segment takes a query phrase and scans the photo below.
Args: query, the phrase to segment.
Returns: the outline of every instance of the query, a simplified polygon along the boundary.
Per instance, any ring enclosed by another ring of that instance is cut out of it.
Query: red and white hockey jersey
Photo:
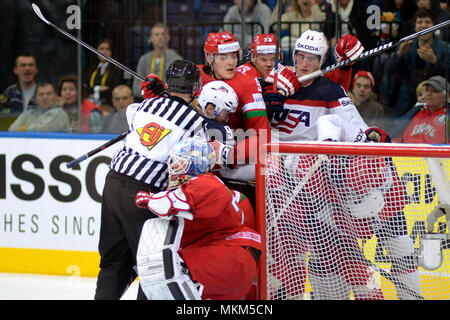
[[[239,102],[237,110],[229,116],[230,118],[227,124],[233,129],[253,129],[257,130],[262,129],[266,129],[268,133],[270,129],[265,104],[262,95],[262,90],[258,81],[256,78],[247,76],[237,71],[232,79],[223,81],[230,85],[235,90]],[[217,79],[207,73],[204,69],[209,67],[205,65],[199,65],[201,76],[202,86]]]
[[[242,65],[237,68],[236,71],[248,76],[256,78],[261,78],[262,76],[257,70],[250,60],[249,61]]]
[[[255,222],[255,214],[247,198],[239,192],[228,189],[222,181],[211,173],[195,177],[188,182],[180,186],[187,199],[188,204],[190,205],[193,216],[193,220],[185,220],[185,227],[181,243],[181,247],[192,245],[198,246],[205,245],[213,245],[214,243],[226,241],[227,245],[240,246],[249,246],[261,250],[261,242],[260,235],[254,230]]]

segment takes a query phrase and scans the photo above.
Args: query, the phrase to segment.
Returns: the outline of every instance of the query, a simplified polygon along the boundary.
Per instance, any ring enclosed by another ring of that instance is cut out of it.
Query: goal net
[[[444,214],[450,207],[450,147],[397,144],[375,144],[319,143],[275,144],[267,145],[267,151],[257,164],[256,186],[258,231],[262,234],[264,250],[261,259],[258,289],[259,299],[330,299],[334,300],[357,299],[384,300],[401,299],[449,299],[450,277],[448,221],[450,213]]]

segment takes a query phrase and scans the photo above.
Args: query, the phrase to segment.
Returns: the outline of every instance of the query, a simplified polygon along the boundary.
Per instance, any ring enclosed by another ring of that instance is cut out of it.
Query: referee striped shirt
[[[205,135],[205,120],[194,108],[186,104],[182,99],[175,97],[161,97],[145,100],[140,104],[132,104],[127,109],[127,118],[130,130],[123,142],[123,147],[119,149],[111,161],[110,168],[115,171],[160,189],[166,189],[168,184],[168,167],[167,162],[171,149],[180,141],[199,133]]]

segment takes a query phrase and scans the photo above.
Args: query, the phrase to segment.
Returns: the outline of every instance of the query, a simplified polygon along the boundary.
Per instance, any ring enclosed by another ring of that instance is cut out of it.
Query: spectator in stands
[[[111,94],[114,87],[124,82],[123,71],[118,68],[99,55],[97,55],[98,61],[88,69],[86,80],[84,84],[89,99],[99,106],[112,106]],[[106,56],[111,57],[113,48],[111,40],[107,39],[103,39],[99,44],[97,48],[98,51]]]
[[[157,75],[165,82],[166,71],[169,65],[176,60],[181,60],[182,58],[179,54],[172,49],[168,48],[168,44],[170,40],[170,34],[168,30],[166,30],[164,38],[164,30],[165,32],[164,24],[160,23],[157,23],[152,27],[149,41],[154,49],[146,53],[139,58],[137,66],[137,73],[145,77],[149,74],[153,74]],[[135,78],[133,81],[133,94],[136,99],[140,100],[142,99],[141,90],[141,81]],[[164,52],[164,47],[166,47],[166,52]],[[166,40],[166,43],[163,41]]]
[[[356,30],[352,28],[352,25],[351,16],[354,16],[355,13],[354,8],[354,4],[355,0],[338,0],[339,2],[338,11],[340,24],[341,24],[341,32],[340,36],[343,36],[347,34],[357,34]],[[363,23],[365,22],[360,21]]]
[[[64,110],[69,114],[70,124],[69,132],[94,133],[99,133],[101,129],[103,114],[102,109],[85,97],[84,89],[82,90],[81,97],[82,97],[81,110],[79,110],[78,91],[78,79],[76,75],[68,75],[60,78],[58,85],[58,92],[62,99],[60,103]]]
[[[278,21],[278,9],[279,5],[277,0],[276,3],[275,7],[273,7],[270,21],[269,28],[269,32],[271,31],[275,32],[277,30],[276,28],[276,24]],[[282,14],[294,10],[293,1],[294,0],[280,0],[282,1],[281,8]],[[271,29],[272,25],[274,27]]]
[[[357,109],[360,114],[365,122],[369,126],[373,126],[385,129],[383,120],[384,116],[384,106],[378,102],[376,98],[375,87],[375,80],[372,74],[366,71],[360,70],[355,75],[353,79],[353,83],[352,92],[355,99],[354,102]]]
[[[416,95],[416,99],[417,101],[415,105],[416,106],[419,104],[425,105],[425,99],[426,89],[425,85],[426,81],[422,81],[416,88],[416,92],[415,90]]]
[[[295,46],[295,41],[299,38],[301,34],[307,30],[321,31],[321,25],[316,23],[309,23],[312,22],[326,21],[326,14],[320,10],[319,6],[311,0],[295,0],[293,3],[294,10],[282,14],[281,19],[282,22],[288,22],[291,24],[282,24],[281,27],[282,31],[281,44],[283,49],[283,53],[287,54],[286,59],[290,56],[289,54]]]
[[[412,19],[417,9],[415,2],[415,0],[388,0],[383,2],[382,10],[383,14],[381,18],[382,21],[380,30],[375,30],[374,35],[380,39],[379,45],[393,41],[396,41],[412,33]],[[392,76],[383,72],[386,62],[394,52],[391,50],[379,54],[372,59],[373,61],[372,68],[375,78],[379,80],[381,84],[380,89],[380,99],[385,105],[389,105],[389,98],[386,93],[393,84],[392,80]]]
[[[322,28],[322,30],[330,41],[330,46],[334,46],[336,42],[336,33],[335,35],[336,27],[336,15],[332,5],[329,0],[316,0],[317,5],[318,5],[322,12],[324,12],[326,16],[325,23]]]
[[[131,88],[126,85],[122,84],[115,87],[112,92],[112,102],[114,107],[114,111],[106,116],[103,120],[102,125],[102,133],[122,133],[128,131],[128,124],[126,116],[126,110],[128,106],[134,102],[134,99]]]
[[[29,109],[24,111],[11,125],[8,130],[11,131],[60,131],[67,132],[69,129],[69,118],[66,112],[61,107],[56,104],[57,100],[57,95],[54,86],[50,83],[45,82],[37,84],[35,97],[38,107],[35,109]]]
[[[382,23],[382,29],[385,29],[383,37],[384,37],[386,41],[392,41],[397,40],[411,33],[411,31],[413,28],[412,23],[412,19],[414,15],[417,10],[417,7],[414,0],[388,0],[383,2],[382,10],[385,22],[393,22],[386,24],[384,27]],[[388,14],[391,15],[392,19],[387,19]],[[392,27],[392,30],[389,28]]]
[[[441,8],[440,1],[436,0],[416,0],[417,8],[420,9],[426,9],[430,10],[433,14],[434,16],[434,20],[435,24],[437,24],[443,21],[448,19],[448,11],[447,13]],[[446,29],[441,29],[443,30],[437,30],[435,34],[439,39],[443,39],[442,37],[442,33],[444,33]]]
[[[242,0],[234,0],[235,5],[231,6],[226,13],[223,20],[224,24],[224,29],[235,35],[240,44],[242,49],[247,49],[250,45],[254,36],[259,33],[269,33],[269,25],[272,12],[269,6],[261,2],[261,0],[244,0],[244,14],[246,23],[253,23],[253,25],[246,25],[244,31],[244,42],[242,42],[242,26],[235,24],[233,25],[225,23],[242,23]],[[261,30],[261,26],[257,25],[257,23],[262,25],[263,30]]]
[[[35,108],[37,108],[37,104],[34,98],[36,90],[36,77],[38,70],[36,59],[31,53],[24,53],[17,56],[13,70],[18,79],[18,82],[6,88],[2,96],[0,94],[0,109],[2,115],[18,115],[23,111]]]
[[[448,121],[450,89],[450,85],[446,79],[441,76],[433,76],[425,82],[426,93],[424,98],[425,104],[415,106],[403,119],[407,126],[400,136],[395,138],[393,142],[416,143],[443,144],[448,142],[446,136],[446,132],[448,132]]]
[[[450,13],[450,6],[448,2],[448,0],[440,0],[439,3],[439,5],[441,9],[446,15],[448,17]]]
[[[394,110],[394,117],[402,117],[414,103],[414,91],[418,83],[434,75],[440,75],[445,76],[446,73],[450,71],[449,60],[448,58],[450,53],[446,43],[434,37],[434,33],[428,33],[414,40],[406,42],[400,45],[396,53],[386,62],[385,73],[392,75],[398,74],[401,75],[399,81],[399,91]],[[434,25],[433,15],[429,9],[419,9],[414,16],[413,21],[416,32],[423,30]],[[388,95],[391,92],[387,91]]]

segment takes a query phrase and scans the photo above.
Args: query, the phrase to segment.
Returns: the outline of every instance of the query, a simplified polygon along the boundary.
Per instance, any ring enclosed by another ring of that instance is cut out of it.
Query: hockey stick
[[[83,161],[96,154],[100,152],[114,144],[124,139],[129,132],[124,132],[115,138],[96,148],[78,158],[66,163],[66,168],[71,168]]]
[[[374,263],[365,257],[362,253],[357,250],[351,252],[355,253],[354,257],[366,264],[372,268],[383,277],[394,284],[395,285],[402,289],[406,291],[412,296],[419,300],[425,300],[425,298],[421,295],[411,289],[405,284],[401,282],[384,269],[379,267]]]
[[[328,159],[327,155],[323,154],[319,154],[317,159],[311,166],[308,172],[304,175],[302,179],[295,188],[290,196],[288,200],[275,216],[270,226],[271,227],[275,225],[277,225],[278,219],[283,215],[286,210],[291,204],[294,201],[298,194],[304,187],[311,177],[320,166],[322,162],[328,160]]]
[[[279,61],[280,52],[281,22],[281,6],[282,0],[278,0],[278,7],[277,28],[277,33],[276,50],[275,55],[276,53],[275,62],[274,74],[273,91],[277,91],[278,70],[280,68],[278,67]]]
[[[58,31],[94,53],[102,57],[109,62],[138,79],[144,82],[149,80],[134,71],[110,57],[105,55],[86,43],[79,39],[66,32],[57,26],[46,19],[43,15],[39,7],[34,3],[32,3],[32,7],[36,15],[45,23],[50,26],[54,28]],[[67,168],[71,168],[90,157],[98,153],[125,138],[125,136],[130,132],[124,132],[115,138],[96,148],[76,159],[65,164]],[[167,94],[167,92],[163,92],[163,94]],[[154,80],[152,77],[150,81]]]
[[[67,37],[68,37],[94,53],[102,57],[109,62],[113,64],[119,68],[129,73],[129,74],[142,81],[147,81],[146,78],[138,74],[134,71],[122,64],[110,57],[105,55],[86,43],[60,28],[46,19],[43,15],[39,7],[34,3],[32,3],[32,7],[37,16],[45,23],[58,31]]]
[[[299,78],[299,82],[302,83],[334,70],[362,60],[398,46],[405,42],[412,40],[416,38],[434,31],[449,25],[450,23],[450,19],[433,26],[405,37],[394,43],[392,42],[383,45],[364,52],[358,57],[354,59],[348,59],[332,65],[322,70],[318,70],[306,75]]]

